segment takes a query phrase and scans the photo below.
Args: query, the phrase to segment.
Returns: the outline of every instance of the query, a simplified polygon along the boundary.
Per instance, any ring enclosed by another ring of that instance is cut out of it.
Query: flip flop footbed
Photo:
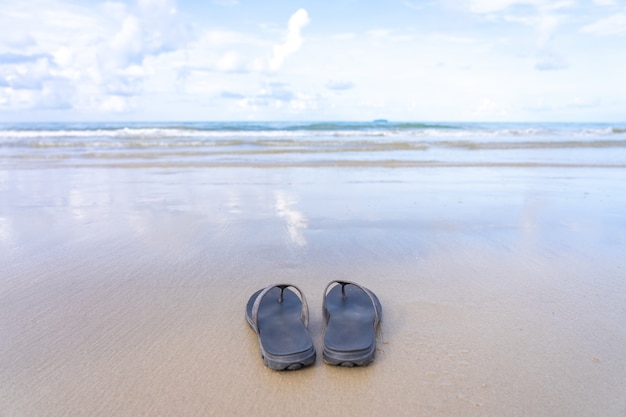
[[[315,362],[315,350],[310,335],[302,320],[302,301],[289,287],[283,291],[282,300],[280,300],[281,288],[275,287],[268,291],[260,302],[255,326],[253,314],[253,306],[257,298],[264,290],[258,290],[249,300],[246,309],[246,318],[251,327],[256,330],[263,358],[266,365],[273,369],[296,369],[310,365]]]
[[[350,283],[345,285],[345,293],[342,293],[342,284],[336,285],[329,290],[325,297],[325,317],[327,321],[324,334],[324,348],[323,353],[325,361],[330,364],[347,366],[366,365],[374,359],[376,348],[376,329],[380,320],[381,308],[378,298],[370,291],[362,287]]]

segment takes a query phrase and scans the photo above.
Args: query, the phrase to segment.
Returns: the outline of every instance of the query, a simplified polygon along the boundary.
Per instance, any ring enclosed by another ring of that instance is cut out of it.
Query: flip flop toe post
[[[258,337],[262,357],[266,366],[275,370],[295,370],[311,365],[315,362],[316,355],[313,343],[307,328],[308,324],[308,307],[305,297],[297,287],[285,284],[278,284],[269,286],[254,293],[249,299],[246,309],[246,319]]]
[[[367,365],[374,360],[376,349],[376,331],[381,319],[382,309],[379,299],[372,291],[355,283],[344,281],[332,281],[327,287],[324,295],[323,308],[325,323],[323,357],[325,362],[331,365],[337,365],[350,367]]]

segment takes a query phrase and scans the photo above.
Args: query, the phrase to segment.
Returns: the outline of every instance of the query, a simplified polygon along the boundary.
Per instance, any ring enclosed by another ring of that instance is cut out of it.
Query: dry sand
[[[523,416],[626,416],[626,197],[623,169],[529,168],[473,168],[447,169],[358,169],[354,168],[296,169],[59,169],[2,171],[0,180],[0,416],[116,416],[290,415]],[[384,310],[376,360],[370,367],[348,369],[326,366],[319,357],[315,367],[293,372],[276,372],[264,367],[255,335],[244,319],[245,302],[254,291],[270,283],[286,282],[298,285],[307,295],[311,312],[311,333],[321,353],[321,293],[329,280],[342,278],[357,281],[377,292]]]

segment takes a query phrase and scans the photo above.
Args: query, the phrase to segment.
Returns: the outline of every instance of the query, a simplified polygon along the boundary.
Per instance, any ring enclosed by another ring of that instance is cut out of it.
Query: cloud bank
[[[571,108],[555,105],[579,97],[581,103],[595,103],[594,118],[610,113],[614,119],[623,116],[625,90],[617,80],[626,61],[622,45],[626,30],[626,7],[616,0],[480,0],[427,2],[401,1],[394,6],[372,1],[365,8],[348,1],[338,15],[336,5],[317,1],[298,11],[283,2],[262,4],[232,0],[113,0],[87,3],[70,0],[34,0],[27,2],[5,2],[0,18],[0,116],[5,120],[169,120],[324,119],[378,118],[383,108],[387,118],[405,119],[539,118],[528,110],[544,99],[545,118],[569,119]],[[312,15],[316,16],[314,36],[305,36]]]
[[[96,8],[73,6],[58,0],[47,4],[47,8],[30,8],[25,4],[13,4],[0,23],[0,110],[74,109],[86,113],[109,112],[125,112],[134,109],[149,79],[162,80],[162,84],[171,84],[165,77],[169,70],[178,81],[190,80],[192,87],[179,86],[191,92],[210,90],[205,81],[210,72],[229,74],[246,73],[276,73],[303,45],[302,30],[310,21],[307,10],[299,9],[289,19],[284,42],[273,45],[255,35],[221,29],[199,30],[178,13],[175,0],[138,0],[132,5],[119,2],[100,3]],[[237,7],[237,1],[218,1],[221,6]],[[34,26],[34,22],[42,22],[39,27]],[[62,22],[62,32],[56,26]]]
[[[626,11],[608,17],[591,24],[584,26],[580,32],[603,36],[622,35],[626,35]]]
[[[119,112],[128,110],[134,103],[136,95],[141,93],[143,80],[154,70],[147,65],[145,60],[174,50],[186,44],[191,38],[191,29],[178,17],[175,2],[171,0],[140,0],[133,6],[112,2],[104,3],[93,9],[50,2],[49,9],[35,8],[28,11],[26,5],[17,5],[7,13],[18,18],[2,22],[4,30],[14,34],[10,39],[0,42],[0,108],[17,110],[40,109],[61,109],[72,108],[87,112]],[[38,27],[32,27],[32,22],[41,22]]]

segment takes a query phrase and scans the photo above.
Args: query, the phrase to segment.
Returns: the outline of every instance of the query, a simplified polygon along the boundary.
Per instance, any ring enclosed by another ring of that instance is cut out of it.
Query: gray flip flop
[[[308,331],[308,305],[302,292],[296,286],[284,284],[275,284],[258,291],[251,296],[246,306],[246,319],[258,336],[261,352],[265,365],[275,370],[294,370],[311,365],[315,362],[316,355],[312,340]]]
[[[350,366],[359,366],[366,365],[374,360],[376,349],[376,330],[380,322],[382,314],[382,308],[379,300],[375,294],[368,289],[352,282],[344,281],[332,281],[327,286],[324,294],[323,309],[325,322],[323,355],[325,362],[332,365]]]

